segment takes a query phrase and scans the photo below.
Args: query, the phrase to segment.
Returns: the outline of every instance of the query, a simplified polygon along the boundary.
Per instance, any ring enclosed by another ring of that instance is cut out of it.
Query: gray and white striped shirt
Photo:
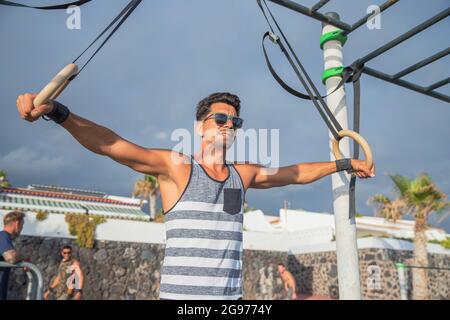
[[[160,299],[207,299],[212,300],[237,299],[242,297],[242,238],[244,190],[242,180],[233,165],[227,165],[229,174],[225,181],[219,181],[210,177],[199,163],[192,158],[191,172],[188,183],[179,200],[165,216],[166,234],[166,241],[165,256],[161,274]]]

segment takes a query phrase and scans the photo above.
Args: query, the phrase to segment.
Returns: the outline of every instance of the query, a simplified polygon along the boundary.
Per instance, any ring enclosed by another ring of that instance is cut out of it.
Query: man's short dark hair
[[[201,100],[197,105],[196,110],[196,120],[198,121],[202,120],[207,116],[210,111],[211,104],[220,102],[225,103],[234,107],[236,111],[238,117],[240,113],[240,100],[238,96],[227,92],[217,92],[219,93],[214,93]]]
[[[62,247],[61,251],[65,251],[63,250],[67,249],[69,250],[72,251],[72,247],[70,245],[66,245]]]
[[[278,262],[278,266],[286,267],[285,266],[284,264],[280,262],[279,264]]]
[[[23,212],[17,211],[13,211],[11,212],[10,212],[4,216],[3,221],[4,226],[8,225],[13,222],[18,221],[23,222],[25,217],[25,215]]]

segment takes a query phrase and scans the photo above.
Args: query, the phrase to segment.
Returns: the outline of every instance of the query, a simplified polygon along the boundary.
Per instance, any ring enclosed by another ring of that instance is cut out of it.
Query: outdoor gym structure
[[[450,13],[450,7],[442,11],[392,40],[355,61],[345,68],[343,64],[343,47],[349,35],[375,16],[375,11],[371,12],[352,24],[340,20],[338,14],[333,12],[321,13],[320,10],[331,0],[320,0],[309,8],[289,0],[267,0],[322,22],[322,34],[320,40],[320,45],[324,52],[324,71],[322,75],[322,80],[326,87],[327,93],[327,103],[322,103],[324,108],[332,111],[332,116],[324,120],[330,129],[331,151],[330,156],[332,160],[340,158],[338,145],[345,158],[350,156],[348,140],[340,143],[334,130],[339,129],[337,133],[341,136],[348,135],[361,145],[366,155],[366,162],[371,154],[370,149],[363,138],[357,134],[359,127],[360,88],[359,77],[364,74],[380,79],[446,102],[450,102],[450,97],[435,90],[449,84],[449,77],[431,84],[426,87],[401,79],[406,76],[448,55],[450,51],[450,46],[394,74],[390,74],[365,66],[368,62],[448,17]],[[335,219],[336,245],[340,299],[361,299],[360,277],[356,235],[355,212],[355,178],[341,171],[341,173],[332,175],[333,205]],[[281,86],[290,93],[300,98],[312,100],[316,107],[322,98],[307,74],[271,12],[265,0],[257,0],[271,30],[266,36],[279,46],[307,91],[309,98],[286,85],[276,73],[271,65],[266,52],[263,38],[263,49],[270,72]],[[344,82],[353,82],[354,90],[354,114],[353,131],[346,130],[347,126],[347,109],[344,86]],[[379,15],[401,0],[389,0],[379,5]],[[268,18],[269,14],[282,38],[276,34]],[[353,157],[358,159],[358,145],[354,144]],[[334,118],[341,127],[330,128],[330,121],[335,123]],[[283,40],[286,44],[289,50],[282,44]],[[309,90],[306,85],[309,81]],[[303,70],[303,76],[299,73]]]
[[[424,86],[405,80],[404,77],[448,55],[450,51],[450,46],[394,74],[370,68],[366,64],[372,60],[449,16],[450,8],[446,9],[353,62],[345,67],[343,63],[343,47],[349,35],[374,17],[375,11],[365,15],[352,24],[341,21],[338,14],[333,12],[324,13],[320,12],[331,0],[320,0],[309,8],[291,0],[267,0],[276,4],[322,22],[322,34],[319,42],[324,54],[324,71],[321,79],[326,88],[327,96],[321,95],[292,48],[275,18],[265,0],[256,0],[270,28],[263,38],[263,51],[269,70],[279,84],[288,92],[300,98],[310,100],[318,110],[329,130],[330,138],[330,159],[334,160],[343,157],[350,158],[349,142],[341,140],[345,135],[355,140],[353,155],[355,159],[359,157],[359,145],[363,149],[368,166],[372,165],[372,153],[368,143],[359,133],[360,84],[359,79],[362,73],[449,103],[450,99],[449,95],[436,91],[449,83],[449,77]],[[356,236],[355,213],[355,188],[356,178],[349,173],[342,172],[332,175],[333,201],[335,220],[339,291],[339,299],[361,299],[360,278]],[[66,87],[79,74],[136,8],[143,0],[131,0],[123,10],[77,58],[59,72],[39,94],[34,101],[35,106],[40,105],[51,99],[55,99]],[[274,44],[278,45],[293,69],[307,93],[302,93],[288,86],[278,75],[272,66],[264,44],[266,39],[270,39]],[[348,129],[347,107],[345,89],[345,82],[352,82],[354,89],[354,113],[353,130]],[[71,5],[83,5],[93,0],[74,1],[70,3],[43,7],[32,7],[7,1],[0,0],[0,5],[4,5],[49,10],[65,9]],[[76,64],[77,60],[105,34],[109,34],[80,69]],[[379,15],[401,0],[389,0],[379,5]]]

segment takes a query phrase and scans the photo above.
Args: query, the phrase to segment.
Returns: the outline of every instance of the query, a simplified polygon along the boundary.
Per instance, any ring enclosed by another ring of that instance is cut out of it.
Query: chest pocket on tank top
[[[240,189],[229,188],[225,188],[224,191],[224,198],[223,211],[224,211],[230,214],[236,214],[240,212],[241,208],[242,197]]]

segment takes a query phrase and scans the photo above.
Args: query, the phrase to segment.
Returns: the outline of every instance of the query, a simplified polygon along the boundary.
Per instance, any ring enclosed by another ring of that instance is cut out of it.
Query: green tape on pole
[[[405,268],[405,264],[401,263],[396,263],[396,268],[400,269],[401,268]]]
[[[324,85],[326,81],[326,80],[331,77],[337,76],[341,76],[345,67],[341,66],[339,67],[330,68],[325,70],[324,71],[322,75],[322,81]]]
[[[320,47],[323,51],[323,44],[328,41],[335,40],[341,41],[340,42],[343,47],[344,45],[347,40],[347,36],[345,35],[343,30],[339,29],[323,34],[320,38]]]

